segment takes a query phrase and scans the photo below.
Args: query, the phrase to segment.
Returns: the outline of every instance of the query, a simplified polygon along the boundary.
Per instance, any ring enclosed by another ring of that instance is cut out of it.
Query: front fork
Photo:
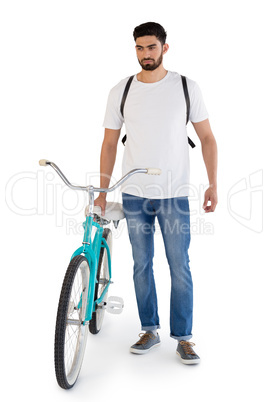
[[[108,290],[108,288],[111,282],[111,257],[109,248],[106,240],[102,237],[103,229],[98,223],[94,222],[92,216],[87,216],[84,224],[84,233],[83,246],[79,247],[72,255],[71,259],[78,255],[83,254],[87,258],[90,269],[89,285],[86,312],[85,316],[84,325],[89,322],[92,318],[92,313],[96,311],[96,305],[100,304]],[[109,280],[99,299],[94,301],[95,291],[95,286],[97,282],[97,271],[99,260],[100,251],[101,247],[105,248],[107,252],[109,275]],[[96,226],[97,230],[92,243],[91,239],[92,226]],[[81,306],[82,302],[82,294],[80,297],[80,301],[78,305],[78,310]]]

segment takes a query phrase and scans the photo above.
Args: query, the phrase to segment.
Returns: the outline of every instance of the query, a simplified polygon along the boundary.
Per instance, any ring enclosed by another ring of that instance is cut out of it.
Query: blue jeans
[[[123,207],[126,217],[130,241],[132,246],[132,251],[134,263],[134,284],[139,314],[142,330],[152,330],[160,328],[156,291],[153,270],[155,219],[157,217],[160,227],[164,243],[167,260],[170,268],[171,282],[170,317],[170,336],[178,340],[189,340],[192,336],[193,294],[193,287],[192,278],[189,266],[188,250],[190,242],[190,220],[189,203],[187,197],[181,197],[165,199],[149,199],[122,193],[123,203]]]

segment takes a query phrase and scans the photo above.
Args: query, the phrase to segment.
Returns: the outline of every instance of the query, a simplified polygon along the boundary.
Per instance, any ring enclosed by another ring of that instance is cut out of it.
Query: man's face
[[[168,45],[166,44],[162,45],[160,41],[154,36],[144,36],[136,39],[136,50],[137,56],[139,63],[144,70],[148,71],[152,71],[159,67],[162,64],[163,56],[168,50]]]

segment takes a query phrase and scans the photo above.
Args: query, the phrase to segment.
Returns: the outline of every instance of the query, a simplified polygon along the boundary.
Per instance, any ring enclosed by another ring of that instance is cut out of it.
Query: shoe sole
[[[183,359],[179,353],[179,352],[176,351],[177,355],[179,356],[182,363],[188,365],[192,365],[201,363],[200,362],[200,358],[198,359],[188,359],[190,360]]]
[[[147,353],[154,348],[158,346],[160,346],[161,342],[158,342],[158,343],[154,345],[147,349],[136,349],[131,347],[130,350],[131,353],[136,354],[145,354]]]

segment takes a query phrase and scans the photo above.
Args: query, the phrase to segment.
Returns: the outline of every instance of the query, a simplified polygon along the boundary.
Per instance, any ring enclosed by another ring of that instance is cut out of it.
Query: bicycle
[[[133,169],[120,179],[116,184],[109,188],[98,188],[91,186],[77,186],[70,183],[55,163],[43,159],[38,162],[42,166],[51,166],[70,189],[88,192],[89,203],[85,211],[86,219],[83,224],[84,232],[82,245],[73,253],[63,281],[57,312],[54,347],[54,358],[56,378],[59,386],[65,389],[70,389],[76,384],[81,368],[86,346],[88,332],[96,335],[101,329],[104,317],[105,311],[117,314],[121,313],[124,306],[122,298],[116,297],[108,297],[108,289],[111,284],[112,270],[111,265],[112,233],[110,229],[102,227],[113,221],[115,228],[117,228],[120,220],[125,217],[121,203],[107,202],[105,216],[101,215],[100,207],[94,206],[94,192],[109,192],[113,191],[132,175],[137,173],[156,174],[161,174],[161,169],[145,168]],[[92,227],[96,228],[94,238],[92,239]]]

